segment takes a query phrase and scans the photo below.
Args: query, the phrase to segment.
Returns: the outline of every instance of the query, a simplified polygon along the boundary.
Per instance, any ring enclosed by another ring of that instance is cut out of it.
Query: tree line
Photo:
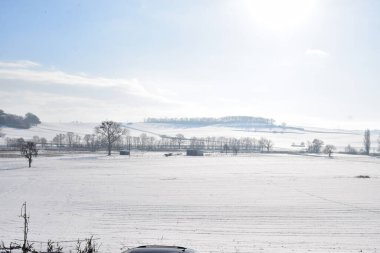
[[[116,137],[108,138],[102,135],[96,134],[88,134],[81,136],[72,132],[68,132],[65,134],[57,134],[49,143],[46,139],[35,136],[30,140],[26,140],[22,138],[6,138],[6,146],[17,149],[20,148],[28,142],[35,142],[39,147],[44,148],[52,147],[64,150],[79,150],[98,151],[106,148],[109,154],[111,150],[126,149],[132,149],[148,151],[164,151],[171,150],[200,149],[210,151],[220,151],[237,153],[240,151],[246,152],[253,151],[270,151],[273,147],[273,142],[266,138],[257,139],[252,137],[243,137],[239,138],[229,137],[217,137],[213,136],[185,138],[182,134],[178,134],[174,137],[165,136],[159,137],[150,136],[145,133],[143,133],[138,136],[131,136],[127,134]]]
[[[143,121],[146,123],[164,123],[177,124],[198,125],[205,125],[222,124],[243,123],[247,123],[261,125],[274,126],[275,119],[264,118],[262,117],[240,116],[227,116],[225,117],[216,118],[210,117],[205,117],[185,118],[187,117],[181,118],[148,118]]]
[[[49,142],[44,138],[36,136],[27,141],[22,138],[6,138],[7,146],[21,150],[21,155],[28,159],[30,168],[33,156],[37,156],[39,147],[45,148],[49,146],[56,149],[71,151],[76,150],[90,151],[107,150],[107,154],[111,155],[112,150],[131,149],[147,151],[164,151],[192,149],[213,152],[236,153],[243,152],[270,152],[275,144],[269,139],[262,137],[258,139],[251,137],[242,137],[238,138],[232,137],[217,137],[213,136],[201,137],[193,137],[187,138],[182,134],[171,136],[162,135],[158,137],[150,136],[145,133],[143,133],[138,136],[131,136],[128,130],[119,123],[112,121],[104,121],[95,127],[93,133],[82,136],[73,132],[62,133],[58,134]],[[313,141],[309,141],[304,152],[313,153],[319,153],[323,152],[327,154],[331,157],[336,148],[335,146],[330,144],[324,145],[323,141],[319,139],[314,139]],[[363,142],[364,149],[359,152],[369,155],[371,145],[370,130],[366,129],[364,133]],[[345,149],[345,153],[355,154],[359,153],[356,149],[348,145]],[[378,139],[379,145],[378,149],[380,152],[380,138]]]
[[[318,139],[314,139],[312,142],[308,142],[307,145],[306,151],[310,153],[319,153],[323,152],[327,154],[331,157],[331,155],[336,149],[335,145],[328,144],[324,146],[324,142],[322,140]],[[371,145],[371,133],[369,129],[364,130],[363,143],[363,147],[360,151],[350,145],[346,146],[344,150],[344,153],[351,154],[361,154],[370,155]],[[380,135],[377,141],[378,142],[378,146],[377,151],[379,151],[380,153]]]
[[[32,126],[37,125],[41,123],[40,119],[35,115],[29,112],[24,115],[26,116],[22,116],[11,114],[5,113],[4,111],[0,109],[0,126],[2,126],[14,128],[27,129],[31,127]]]
[[[28,159],[29,167],[31,167],[33,157],[38,156],[38,146],[43,147],[48,146],[66,150],[68,151],[77,150],[95,151],[103,149],[107,149],[107,154],[111,155],[113,149],[121,150],[122,149],[134,149],[148,151],[155,151],[182,150],[187,149],[226,153],[230,152],[234,154],[241,152],[270,152],[275,144],[269,139],[262,137],[259,139],[252,137],[243,137],[239,138],[231,137],[215,137],[211,136],[205,137],[197,137],[185,138],[184,134],[179,134],[172,136],[161,135],[159,138],[142,133],[140,136],[130,136],[128,130],[119,123],[112,121],[104,121],[94,128],[94,133],[84,135],[83,140],[81,136],[73,132],[62,133],[58,134],[53,138],[52,142],[48,143],[45,138],[41,138],[34,136],[32,140],[26,141],[22,138],[7,138],[7,146],[19,148],[22,156]],[[329,144],[325,145],[323,141],[318,138],[308,142],[305,152],[312,153],[318,153],[325,152],[330,158],[336,149],[334,145]],[[370,138],[370,130],[365,130],[364,135],[363,142],[365,154],[369,155],[371,143]],[[356,154],[356,149],[348,145],[345,150],[347,153]],[[378,149],[380,152],[380,138],[378,139],[379,145]]]
[[[43,148],[48,147],[58,148],[64,150],[83,150],[96,151],[106,148],[108,153],[111,154],[112,149],[133,149],[149,151],[159,151],[189,149],[200,149],[210,151],[218,151],[238,153],[238,152],[261,151],[270,151],[273,147],[273,142],[266,138],[257,139],[252,137],[243,137],[239,138],[231,137],[218,137],[214,136],[200,137],[191,137],[187,138],[182,134],[178,134],[174,136],[169,136],[163,135],[156,137],[143,133],[138,136],[131,136],[128,130],[119,123],[112,121],[103,121],[99,126],[95,127],[94,132],[82,136],[74,132],[60,133],[55,136],[49,141],[43,137],[35,136],[30,140],[25,140],[22,138],[6,138],[6,143],[8,147],[21,148],[29,142],[32,142]]]
[[[169,150],[200,149],[211,152],[218,151],[237,153],[240,152],[271,151],[274,145],[273,141],[266,138],[242,137],[238,138],[232,137],[215,136],[197,137],[187,137],[179,133],[174,136],[170,136],[162,135],[158,137],[153,136],[143,133],[138,136],[131,136],[128,130],[119,123],[112,121],[103,121],[100,125],[95,128],[93,133],[82,135],[73,132],[61,133],[57,134],[54,138],[49,141],[45,137],[34,136],[30,141],[35,143],[40,147],[44,148],[49,146],[65,150],[81,150],[96,151],[106,149],[109,154],[113,148],[114,150],[124,149],[133,149],[149,151],[164,151]],[[319,153],[323,152],[331,155],[337,148],[333,145],[329,144],[325,145],[323,141],[319,139],[315,139],[306,143],[305,152],[312,153]],[[371,144],[370,131],[366,129],[363,139],[363,149],[358,150],[350,145],[346,146],[344,152],[351,154],[363,153],[368,155],[370,152]],[[6,138],[7,147],[20,148],[28,141],[22,138]],[[380,150],[380,137],[379,139],[379,152]]]

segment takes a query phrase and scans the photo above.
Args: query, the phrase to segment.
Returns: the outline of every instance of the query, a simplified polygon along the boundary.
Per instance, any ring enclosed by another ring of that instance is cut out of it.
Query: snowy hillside
[[[96,125],[95,123],[81,123],[71,122],[69,123],[43,123],[32,127],[28,129],[22,129],[10,128],[6,127],[2,128],[2,132],[7,135],[4,137],[15,138],[19,138],[21,137],[25,139],[30,139],[34,136],[44,137],[49,141],[54,138],[54,136],[60,133],[74,132],[80,135],[84,135],[88,133],[93,133],[93,130]]]

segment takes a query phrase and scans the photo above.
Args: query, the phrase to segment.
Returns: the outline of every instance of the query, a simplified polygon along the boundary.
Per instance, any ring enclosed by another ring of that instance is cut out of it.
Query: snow
[[[44,137],[48,140],[52,140],[56,135],[61,133],[65,134],[68,132],[72,132],[76,133],[80,135],[91,134],[94,132],[94,127],[98,125],[95,123],[89,123],[72,122],[68,123],[43,123],[32,127],[28,129],[20,129],[5,127],[2,128],[2,132],[7,135],[4,137],[15,138],[19,138],[21,137],[25,139],[30,139],[34,136]]]
[[[340,155],[331,160],[325,157],[263,154],[236,156],[215,155],[202,157],[188,157],[184,156],[164,157],[162,153],[136,153],[129,157],[116,155],[108,158],[102,154],[67,155],[58,157],[37,157],[33,163],[33,167],[29,169],[25,159],[0,158],[0,240],[8,242],[12,239],[22,239],[22,219],[18,217],[22,203],[27,200],[30,217],[30,241],[73,240],[93,235],[101,240],[101,252],[120,252],[121,248],[149,244],[181,245],[193,248],[201,252],[358,252],[378,252],[380,247],[380,159],[372,157]],[[357,175],[369,175],[370,179],[358,179]],[[36,248],[41,247],[40,243],[35,243]]]

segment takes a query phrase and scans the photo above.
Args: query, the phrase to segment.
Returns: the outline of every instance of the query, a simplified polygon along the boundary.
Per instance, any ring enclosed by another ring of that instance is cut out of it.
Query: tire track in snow
[[[310,193],[297,189],[295,189],[296,191],[312,197],[320,199],[328,202],[333,203],[340,205],[349,207],[363,211],[369,212],[371,213],[380,214],[380,209],[379,211],[370,209],[366,209],[355,205],[343,202],[329,199],[315,194]]]

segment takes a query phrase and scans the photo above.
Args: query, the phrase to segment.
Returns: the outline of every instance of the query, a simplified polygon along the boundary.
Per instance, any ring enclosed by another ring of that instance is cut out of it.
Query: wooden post
[[[28,251],[27,241],[28,227],[28,218],[29,218],[26,213],[27,211],[26,206],[26,202],[24,202],[21,209],[21,216],[24,220],[24,238],[23,242],[22,251],[23,253],[27,253]]]

